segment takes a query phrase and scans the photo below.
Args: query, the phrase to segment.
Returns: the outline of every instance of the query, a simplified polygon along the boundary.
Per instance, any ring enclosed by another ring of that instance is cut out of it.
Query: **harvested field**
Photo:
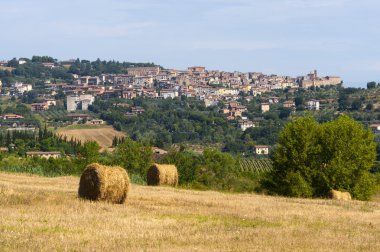
[[[92,126],[87,126],[82,128],[73,128],[69,127],[65,128],[61,128],[57,130],[57,135],[65,135],[70,140],[72,137],[82,142],[83,143],[87,141],[95,141],[102,147],[101,151],[107,150],[111,151],[112,141],[115,136],[120,137],[125,137],[124,133],[117,131],[110,126],[100,126],[102,127],[97,126],[91,127]]]
[[[252,194],[228,194],[216,192],[206,192],[176,189],[167,187],[149,187],[132,185],[126,204],[116,205],[77,199],[79,177],[44,178],[35,176],[0,173],[0,251],[184,251],[380,251],[380,203],[371,202],[293,199],[278,197],[271,197]]]

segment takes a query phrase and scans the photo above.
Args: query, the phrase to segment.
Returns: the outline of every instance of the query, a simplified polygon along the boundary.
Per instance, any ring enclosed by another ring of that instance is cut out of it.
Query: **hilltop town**
[[[200,66],[190,67],[185,70],[168,69],[149,63],[144,64],[108,62],[98,60],[94,62],[79,60],[58,61],[50,57],[43,57],[35,56],[31,59],[23,58],[0,62],[1,92],[4,100],[7,96],[12,99],[21,98],[22,102],[30,107],[30,111],[41,115],[50,126],[57,126],[57,122],[64,121],[68,117],[73,124],[84,120],[91,124],[104,124],[105,116],[86,113],[93,105],[96,99],[106,101],[116,102],[116,107],[123,106],[126,110],[122,117],[133,117],[145,113],[144,107],[127,103],[138,98],[150,100],[180,99],[184,98],[200,102],[206,107],[217,107],[220,114],[237,128],[243,131],[258,126],[264,115],[274,111],[281,116],[281,111],[289,115],[293,111],[307,109],[317,111],[321,108],[330,108],[337,109],[337,97],[322,97],[325,99],[316,99],[312,96],[307,100],[297,101],[297,97],[300,92],[322,88],[341,87],[343,82],[341,77],[333,76],[320,77],[316,70],[306,75],[294,77],[256,72],[243,73],[238,71],[232,72],[210,70]],[[273,140],[266,143],[256,139],[258,143],[256,153],[262,153],[269,154],[269,144],[274,144]],[[3,114],[2,118],[15,120],[22,119],[24,115],[14,114]],[[17,129],[27,129],[35,126],[20,123],[22,127],[16,121]],[[55,116],[46,116],[51,109],[57,112]],[[256,109],[249,108],[253,101],[260,108]],[[115,123],[112,119],[108,118],[108,122]]]
[[[355,119],[363,121],[366,125],[376,131],[378,123],[375,112],[378,108],[376,83],[370,85],[372,91],[365,92],[360,89],[344,88],[342,77],[328,75],[321,78],[316,69],[307,74],[293,77],[255,72],[230,72],[215,70],[209,70],[201,66],[188,67],[184,70],[167,69],[152,63],[138,63],[107,61],[70,60],[62,61],[46,56],[33,56],[32,59],[23,58],[0,61],[0,81],[2,105],[2,139],[6,139],[6,132],[26,131],[35,134],[43,125],[57,129],[75,124],[100,125],[111,124],[115,130],[124,132],[139,141],[144,141],[156,147],[163,148],[162,153],[170,149],[172,145],[190,144],[192,149],[201,152],[205,146],[213,146],[228,152],[267,156],[277,141],[278,134],[289,118],[309,112],[321,121],[334,119],[337,112],[350,112]],[[365,121],[353,111],[366,111],[372,119]],[[16,144],[11,140],[2,140],[3,149]],[[54,152],[60,148],[51,148]]]

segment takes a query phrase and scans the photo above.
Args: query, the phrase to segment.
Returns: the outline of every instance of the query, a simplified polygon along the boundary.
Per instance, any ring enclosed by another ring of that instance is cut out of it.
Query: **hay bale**
[[[172,186],[174,187],[178,185],[178,173],[177,169],[175,165],[168,165],[154,164],[148,169],[147,176],[147,181],[148,185],[154,186],[167,185]]]
[[[343,192],[335,190],[331,190],[330,193],[330,195],[331,199],[340,200],[348,201],[352,199],[350,193],[348,192]]]
[[[129,191],[130,186],[130,182],[128,174],[124,168],[118,166],[114,167],[100,165],[100,164],[95,163],[87,166],[81,175],[78,193],[79,197],[82,198],[94,201],[105,201],[111,203],[116,203],[120,204],[124,203]]]

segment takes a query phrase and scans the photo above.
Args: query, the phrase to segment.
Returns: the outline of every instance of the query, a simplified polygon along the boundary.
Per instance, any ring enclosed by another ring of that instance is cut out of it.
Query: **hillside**
[[[272,197],[250,194],[227,194],[215,192],[205,192],[164,188],[155,188],[133,185],[130,195],[125,205],[113,205],[102,203],[93,203],[77,199],[78,178],[74,177],[46,178],[24,175],[0,173],[0,250],[54,251],[58,250],[109,251],[137,250],[202,251],[222,250],[227,251],[275,251],[279,250],[292,251],[380,251],[380,204],[364,202],[340,202],[328,200],[312,200]]]
[[[69,140],[73,138],[83,143],[87,141],[95,141],[103,148],[100,150],[109,150],[112,145],[112,141],[115,136],[119,138],[126,136],[124,133],[117,131],[111,126],[97,126],[77,125],[69,126],[65,128],[61,128],[57,130],[57,134],[66,136]]]

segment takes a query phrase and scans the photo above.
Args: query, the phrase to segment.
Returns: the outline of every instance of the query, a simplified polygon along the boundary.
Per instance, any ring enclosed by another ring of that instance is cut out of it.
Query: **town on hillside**
[[[166,100],[185,99],[202,103],[205,108],[217,108],[218,116],[230,122],[233,127],[243,132],[250,128],[261,126],[267,129],[265,115],[269,116],[271,112],[277,113],[282,118],[287,117],[298,110],[318,111],[322,108],[337,109],[338,97],[305,95],[301,99],[299,94],[311,90],[336,87],[335,89],[342,87],[342,78],[337,76],[319,76],[317,70],[305,75],[293,77],[255,72],[229,72],[207,69],[201,66],[189,67],[185,70],[166,69],[151,63],[123,63],[115,62],[76,60],[59,61],[50,57],[35,56],[31,59],[24,58],[0,61],[0,83],[2,99],[8,98],[18,104],[27,104],[27,108],[32,114],[27,116],[15,113],[3,113],[12,108],[3,110],[2,118],[6,131],[28,130],[36,131],[37,123],[33,124],[31,119],[38,115],[37,119],[51,127],[63,127],[71,124],[84,123],[90,125],[112,124],[117,131],[122,128],[120,124],[121,118],[112,118],[99,111],[93,112],[98,107],[94,101],[109,101],[117,108],[124,108],[123,118],[132,118],[144,114],[147,108],[132,101],[140,99],[161,101]],[[268,141],[264,140],[265,134],[258,138],[250,137],[256,144],[252,153],[258,155],[269,155],[271,146],[276,143],[274,139]],[[171,137],[171,141],[161,140],[153,141],[152,145],[165,147],[192,139],[198,132],[189,133],[186,137],[176,135]],[[211,139],[208,144],[219,143]],[[185,134],[183,130],[177,134]],[[203,135],[198,139],[203,141]]]
[[[205,146],[217,148],[227,152],[238,153],[249,156],[270,156],[272,147],[276,144],[279,132],[291,117],[310,113],[321,122],[334,119],[338,113],[347,112],[377,133],[379,122],[376,112],[380,106],[378,100],[377,83],[368,83],[368,90],[343,87],[342,77],[327,75],[322,78],[315,69],[307,74],[294,77],[256,72],[229,72],[207,69],[201,66],[189,67],[185,70],[166,69],[152,63],[129,63],[129,62],[73,60],[60,61],[48,56],[33,56],[32,59],[23,58],[0,61],[1,114],[2,144],[3,148],[17,148],[12,140],[5,141],[7,132],[19,132],[24,131],[36,134],[44,125],[50,128],[58,129],[72,125],[83,124],[90,126],[112,125],[115,130],[124,132],[135,140],[144,141],[165,153],[173,145],[188,144],[193,150],[202,152]],[[39,148],[23,148],[34,151]],[[101,146],[107,149],[113,146]],[[59,151],[56,147],[51,151]]]

